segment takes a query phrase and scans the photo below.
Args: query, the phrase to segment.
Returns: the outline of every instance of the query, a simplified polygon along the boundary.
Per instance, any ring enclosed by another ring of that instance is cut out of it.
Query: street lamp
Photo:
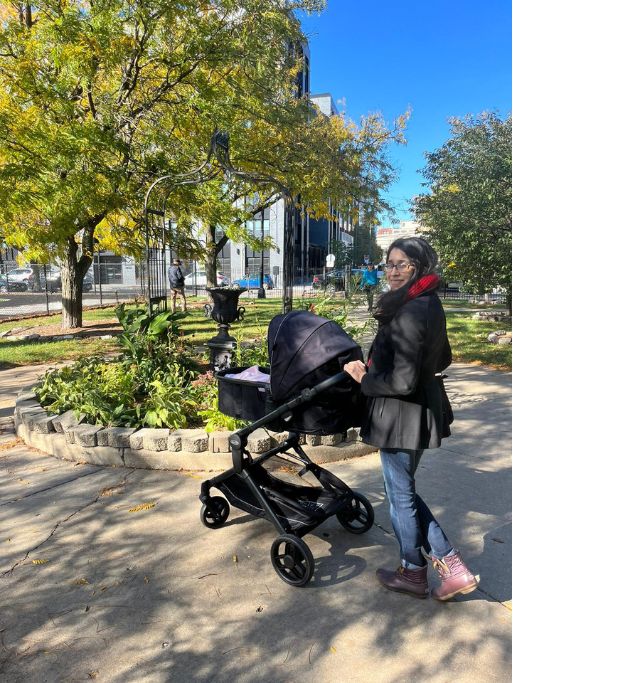
[[[260,284],[257,297],[258,299],[262,299],[266,298],[266,294],[264,284],[264,218],[264,209],[262,209],[261,214],[261,233],[262,247],[261,252],[260,275]]]

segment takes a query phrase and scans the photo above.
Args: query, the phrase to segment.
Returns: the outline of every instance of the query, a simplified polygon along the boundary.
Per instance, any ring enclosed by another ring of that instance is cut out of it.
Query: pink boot
[[[439,587],[432,589],[431,593],[432,597],[438,600],[443,601],[449,600],[459,594],[467,594],[473,591],[477,588],[479,582],[477,577],[471,573],[464,563],[459,553],[446,556],[443,559],[432,557],[433,565],[440,575],[441,583]]]
[[[376,575],[380,583],[386,588],[390,590],[409,594],[422,599],[428,597],[427,566],[417,569],[409,569],[399,566],[395,571],[381,568],[376,571]]]

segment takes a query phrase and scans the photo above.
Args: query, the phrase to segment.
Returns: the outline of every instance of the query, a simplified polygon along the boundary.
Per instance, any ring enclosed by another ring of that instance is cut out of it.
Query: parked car
[[[27,291],[28,287],[26,283],[19,281],[12,282],[8,279],[6,275],[0,275],[0,292],[3,293],[15,291]]]
[[[259,289],[261,280],[259,275],[253,275],[234,280],[232,285],[236,285],[245,289]],[[264,288],[271,290],[274,286],[273,278],[268,274],[264,274]]]
[[[185,287],[194,287],[194,286],[203,288],[206,287],[207,281],[206,272],[204,271],[198,270],[189,274],[185,278]],[[221,273],[217,273],[216,278],[217,286],[228,286],[230,283],[230,279]]]
[[[8,282],[13,283],[17,282],[24,283],[28,286],[29,282],[29,278],[33,273],[33,269],[28,267],[23,268],[15,268],[7,272],[7,276]]]
[[[44,267],[40,265],[38,269],[28,265],[27,267],[17,268],[11,270],[7,273],[8,281],[12,283],[18,283],[26,285],[26,288],[30,290],[36,290],[36,282],[35,284],[36,273],[39,272],[41,287],[43,290],[45,285],[44,272]],[[49,268],[47,265],[47,274],[46,278],[48,281],[48,272]]]
[[[46,266],[46,285],[49,292],[54,292],[61,291],[61,269],[56,266]],[[42,280],[44,276],[43,269],[41,269],[40,273],[40,277]],[[43,281],[42,283],[42,289],[43,287]]]
[[[82,285],[82,291],[86,292],[92,290],[94,285],[94,276],[92,266],[86,273],[83,280]],[[60,283],[60,290],[61,288],[61,281]]]
[[[45,289],[52,293],[60,292],[62,288],[61,281],[61,270],[59,266],[51,265],[47,265],[45,270],[42,265],[39,270],[40,276],[40,283],[42,292]],[[92,268],[90,268],[84,277],[82,285],[82,291],[86,292],[92,290],[94,283],[94,278]],[[28,289],[35,291],[35,270],[30,268],[31,272],[28,279]]]

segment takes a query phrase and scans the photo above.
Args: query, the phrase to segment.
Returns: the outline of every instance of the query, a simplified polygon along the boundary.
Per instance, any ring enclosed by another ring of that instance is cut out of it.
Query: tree
[[[493,113],[485,112],[476,117],[470,116],[451,120],[451,138],[439,149],[425,155],[427,163],[423,173],[431,193],[418,196],[414,201],[416,219],[424,226],[440,256],[445,275],[452,280],[460,280],[479,294],[498,286],[506,288],[511,306],[512,168],[512,121],[510,116],[503,120]]]
[[[82,279],[91,264],[96,235],[134,253],[142,247],[141,223],[143,195],[152,181],[165,174],[189,168],[225,111],[230,111],[236,88],[246,88],[253,93],[261,83],[286,82],[287,45],[303,40],[293,9],[314,10],[323,5],[316,0],[217,0],[207,3],[160,0],[117,0],[60,2],[45,0],[37,3],[13,3],[2,10],[0,41],[0,216],[8,243],[22,250],[26,258],[40,262],[59,257],[62,265],[63,327],[81,326]]]
[[[376,264],[382,260],[382,249],[377,245],[375,234],[375,225],[361,212],[360,220],[354,231],[353,258],[353,264],[358,265],[363,264],[365,256],[368,256],[370,262]]]
[[[233,96],[220,117],[222,128],[229,133],[232,162],[238,172],[229,177],[199,186],[184,200],[190,224],[197,217],[205,225],[206,238],[207,278],[215,282],[215,258],[229,239],[245,241],[256,250],[269,247],[245,230],[244,223],[275,202],[281,195],[290,197],[313,218],[334,218],[333,210],[343,210],[356,221],[361,214],[368,225],[375,221],[375,216],[391,208],[383,193],[396,175],[386,151],[392,142],[401,143],[408,113],[400,117],[389,128],[379,113],[363,117],[359,125],[341,116],[326,117],[306,98],[297,98],[294,92],[294,74],[291,67],[289,79],[284,82],[259,83],[255,95],[244,88],[233,87]],[[217,227],[222,227],[222,238],[217,238]]]

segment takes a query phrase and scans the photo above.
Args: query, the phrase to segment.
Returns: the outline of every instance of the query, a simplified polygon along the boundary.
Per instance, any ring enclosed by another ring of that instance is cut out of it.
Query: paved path
[[[305,538],[317,561],[314,579],[303,589],[292,588],[277,578],[268,557],[275,532],[270,524],[233,509],[225,527],[209,531],[198,521],[200,478],[184,473],[106,468],[64,462],[21,446],[5,427],[0,444],[0,679],[17,683],[96,680],[120,683],[198,681],[259,683],[301,681],[320,683],[420,681],[462,681],[470,683],[511,680],[511,375],[455,363],[446,384],[455,408],[454,436],[424,456],[418,475],[419,489],[451,538],[482,578],[479,590],[451,604],[418,600],[381,589],[374,580],[375,567],[397,564],[397,546],[390,527],[377,454],[336,463],[329,468],[372,500],[377,524],[363,536],[351,536],[332,518]],[[20,385],[43,368],[0,372],[0,397],[7,403]]]

